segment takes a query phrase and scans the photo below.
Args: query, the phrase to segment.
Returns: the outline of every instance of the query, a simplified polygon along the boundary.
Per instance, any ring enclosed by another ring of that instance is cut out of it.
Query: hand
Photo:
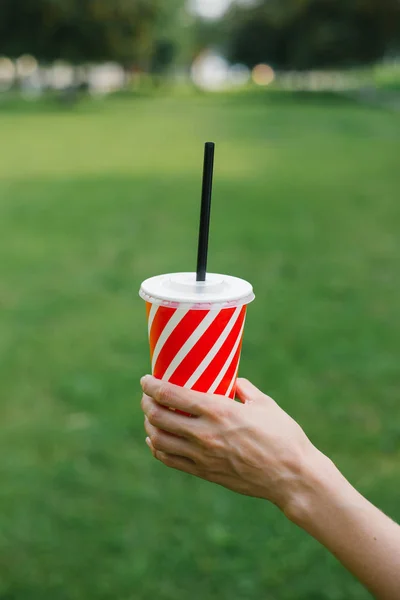
[[[155,457],[167,466],[186,472],[246,495],[267,499],[277,505],[291,518],[291,511],[298,501],[298,495],[304,486],[303,472],[312,462],[311,457],[317,452],[299,425],[270,398],[245,379],[238,379],[237,394],[242,403],[235,402],[222,396],[214,396],[191,391],[160,381],[149,375],[140,380],[143,389],[142,408],[145,414],[145,427],[148,437],[146,441]],[[194,416],[190,417],[177,413],[175,409]]]
[[[358,493],[337,469],[333,463],[313,446],[301,428],[271,399],[246,380],[238,379],[237,394],[243,405],[224,397],[197,393],[145,376],[141,382],[143,389],[142,407],[145,413],[145,428],[148,435],[147,442],[154,456],[166,465],[219,484],[242,494],[268,499],[275,504],[292,520],[324,545],[378,598],[390,600],[399,598],[400,580],[400,528]],[[189,417],[177,411],[194,416]]]

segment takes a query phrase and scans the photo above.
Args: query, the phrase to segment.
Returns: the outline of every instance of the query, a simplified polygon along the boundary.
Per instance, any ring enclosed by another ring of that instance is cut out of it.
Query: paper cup
[[[179,386],[205,393],[212,393],[234,398],[241,352],[247,305],[254,300],[253,288],[249,283],[241,279],[224,275],[208,274],[206,282],[196,282],[196,275],[192,273],[179,273],[154,277],[143,282],[139,293],[146,303],[152,372],[157,379],[168,381]]]

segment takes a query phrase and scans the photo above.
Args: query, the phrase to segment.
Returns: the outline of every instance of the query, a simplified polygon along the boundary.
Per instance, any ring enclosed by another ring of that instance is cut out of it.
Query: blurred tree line
[[[185,12],[186,0],[0,0],[0,53],[15,58],[28,52],[44,64],[62,59],[76,65],[86,62],[116,61],[128,69],[134,67],[155,73],[163,73],[179,58],[187,64],[204,48],[212,46],[220,49],[234,62],[244,63],[250,67],[263,61],[283,69],[300,69],[347,66],[372,62],[397,49],[400,36],[400,0],[255,0],[247,5],[235,0],[223,20],[214,22],[191,18]]]
[[[224,35],[227,52],[232,60],[252,66],[261,62],[267,62],[281,69],[299,69],[341,67],[371,63],[399,49],[400,31],[400,0],[262,0],[250,8],[244,8],[237,5],[233,7],[226,22]]]
[[[144,70],[162,71],[173,61],[178,51],[178,43],[175,34],[180,12],[184,5],[184,0],[100,0],[0,0],[0,53],[15,58],[23,54],[33,54],[41,63],[50,63],[56,60],[63,60],[75,65],[90,62],[115,61],[127,68],[135,66]]]

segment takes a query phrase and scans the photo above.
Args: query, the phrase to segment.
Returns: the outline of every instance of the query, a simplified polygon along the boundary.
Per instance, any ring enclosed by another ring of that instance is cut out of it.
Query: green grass
[[[87,102],[70,111],[48,104],[0,108],[0,421],[0,600],[184,600],[363,600],[370,596],[323,548],[284,519],[276,508],[165,469],[152,459],[144,442],[143,420],[140,408],[139,377],[149,370],[144,309],[137,293],[141,280],[153,274],[193,269],[203,141],[214,138],[218,145],[210,266],[213,271],[240,275],[252,281],[258,298],[249,311],[241,372],[282,403],[358,488],[394,518],[400,520],[400,412],[399,408],[400,360],[400,216],[399,191],[400,115],[324,97],[252,94],[236,96],[138,99],[129,97]]]

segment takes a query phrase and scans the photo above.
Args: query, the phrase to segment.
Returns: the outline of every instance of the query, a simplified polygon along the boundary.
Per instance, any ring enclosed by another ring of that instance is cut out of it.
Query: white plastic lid
[[[243,279],[225,275],[208,273],[206,282],[196,282],[196,273],[177,273],[157,276],[145,280],[142,284],[139,294],[142,299],[153,304],[176,308],[181,307],[201,310],[208,309],[217,309],[241,306],[252,302],[255,298],[252,285]]]

